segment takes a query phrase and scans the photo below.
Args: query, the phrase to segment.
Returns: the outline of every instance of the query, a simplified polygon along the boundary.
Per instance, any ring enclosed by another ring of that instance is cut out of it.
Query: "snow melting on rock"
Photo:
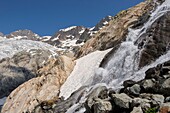
[[[43,39],[40,41],[45,41],[43,42],[48,41],[51,39],[51,36],[44,36],[40,39]]]
[[[82,86],[90,85],[92,82],[95,72],[95,71],[99,66],[101,62],[104,57],[111,49],[107,49],[109,50],[101,51],[96,51],[85,56],[77,60],[76,59],[76,64],[73,71],[66,81],[62,86],[60,90],[60,96],[62,96],[66,98],[68,98],[71,94],[72,93],[78,89]]]
[[[78,26],[72,26],[70,27],[69,27],[65,29],[60,29],[60,31],[66,32],[73,29],[77,27]]]

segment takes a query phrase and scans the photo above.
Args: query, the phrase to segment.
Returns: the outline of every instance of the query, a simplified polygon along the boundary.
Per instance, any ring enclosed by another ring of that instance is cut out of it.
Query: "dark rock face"
[[[61,29],[60,31],[53,35],[51,39],[53,39],[57,37],[61,40],[72,39],[79,39],[80,35],[84,32],[85,28],[82,26],[73,26],[73,27],[69,29],[70,28],[62,29],[64,30]],[[84,30],[83,31],[83,32],[80,31]]]
[[[76,43],[80,43],[85,42],[89,39],[90,39],[90,33],[91,31],[90,30],[86,28],[85,30],[80,37],[79,40],[78,39]]]
[[[35,40],[39,40],[40,36],[34,33],[30,30],[20,30],[13,32],[8,35],[5,36],[8,38],[13,38],[20,37],[18,39],[22,39]],[[23,38],[21,38],[21,37],[22,37]]]
[[[108,22],[112,20],[114,18],[111,16],[107,16],[104,18],[98,23],[97,24],[94,28],[93,31],[97,31],[101,29],[103,28],[101,27],[108,25]]]
[[[38,76],[37,70],[41,67],[42,67],[44,62],[48,60],[49,56],[51,53],[50,51],[40,50],[31,50],[27,52],[25,51],[20,52],[16,54],[11,58],[5,58],[1,60],[0,61],[0,69],[1,67],[0,74],[0,98],[2,98],[9,95],[12,90],[13,90],[21,84],[28,80],[37,76]]]
[[[148,29],[147,29],[146,33],[142,35],[139,39],[137,43],[139,43],[139,48],[143,48],[142,52],[141,53],[141,57],[139,65],[139,67],[142,67],[148,64],[149,64],[154,61],[160,56],[164,54],[169,50],[170,36],[170,12],[167,12],[167,13],[155,21],[152,26]]]

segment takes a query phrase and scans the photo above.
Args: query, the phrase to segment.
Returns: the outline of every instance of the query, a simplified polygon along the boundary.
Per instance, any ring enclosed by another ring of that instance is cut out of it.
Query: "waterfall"
[[[151,26],[156,20],[162,16],[168,11],[170,11],[170,0],[166,0],[163,4],[157,7],[157,9],[152,12],[150,17],[148,21],[146,22],[142,28],[136,29],[135,30],[130,28],[125,42],[122,42],[119,48],[114,54],[110,60],[105,67],[104,67],[101,69],[100,67],[97,71],[101,73],[95,75],[93,84],[102,83],[106,83],[108,86],[109,87],[114,89],[115,90],[119,89],[124,81],[133,77],[136,81],[140,80],[144,78],[144,76],[137,79],[138,77],[134,78],[137,74],[138,76],[140,72],[144,72],[144,69],[145,71],[154,65],[144,67],[143,69],[139,70],[138,69],[138,65],[139,61],[140,53],[142,49],[138,49],[137,45],[135,45],[135,43]],[[95,81],[97,80],[99,80],[95,78],[103,76],[101,77],[103,78],[99,81]],[[158,64],[161,63],[157,61],[153,64]],[[169,55],[168,52],[166,56],[165,54],[165,57]],[[139,75],[146,75],[144,73],[142,74]],[[170,56],[169,59],[170,61]]]
[[[79,102],[74,105],[67,110],[67,113],[75,113],[75,108],[76,109],[78,108],[80,109],[76,113],[81,113],[85,111],[84,107],[80,107],[83,102],[85,102],[86,98],[84,97],[88,97],[89,93],[94,87],[102,85],[102,86],[105,85],[109,88],[113,88],[111,89],[116,90],[122,87],[122,83],[126,80],[130,80],[129,79],[133,80],[138,81],[144,78],[145,76],[145,71],[149,69],[150,68],[154,67],[159,64],[163,63],[169,60],[170,60],[170,51],[169,51],[164,55],[160,56],[156,61],[144,67],[139,70],[138,66],[139,62],[140,53],[143,49],[138,49],[138,45],[135,45],[135,42],[140,40],[139,38],[149,29],[154,22],[162,16],[168,11],[170,11],[170,0],[165,0],[165,2],[160,5],[153,11],[152,11],[149,19],[141,28],[137,29],[133,29],[129,28],[128,30],[129,30],[128,34],[126,38],[126,41],[122,42],[120,46],[117,50],[112,56],[111,58],[106,65],[102,68],[98,68],[96,71],[95,75],[94,75],[92,84],[86,89],[86,92],[79,101]]]

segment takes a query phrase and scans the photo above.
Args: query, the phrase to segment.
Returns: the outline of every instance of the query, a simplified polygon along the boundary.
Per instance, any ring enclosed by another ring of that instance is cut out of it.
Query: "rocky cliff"
[[[65,81],[73,69],[75,62],[74,64],[73,60],[67,57],[63,56],[62,56],[55,59],[49,59],[48,62],[45,63],[45,66],[44,66],[37,71],[39,77],[37,77],[28,81],[21,85],[11,93],[8,97],[4,106],[3,105],[2,113],[20,113],[25,112],[23,113],[30,112],[38,105],[44,101],[53,100],[58,100],[59,90],[59,89],[61,86]],[[17,103],[18,104],[13,104],[13,103]]]
[[[103,50],[114,47],[118,46],[122,41],[124,41],[128,32],[128,29],[129,27],[134,25],[134,22],[136,26],[138,22],[138,26],[145,20],[147,19],[145,15],[148,13],[149,14],[150,12],[156,4],[150,1],[147,1],[143,2],[134,7],[130,8],[126,10],[122,11],[115,16],[114,15],[113,20],[109,21],[106,27],[102,29],[82,46],[76,55],[77,58],[81,57],[87,54],[96,50]]]
[[[12,112],[21,113],[90,113],[166,113],[170,112],[170,68],[170,56],[169,43],[170,33],[169,29],[170,17],[170,0],[148,0],[133,7],[121,12],[112,18],[108,18],[109,22],[102,28],[102,24],[98,24],[98,31],[92,35],[88,34],[93,29],[87,29],[80,27],[73,27],[61,30],[64,37],[64,33],[74,29],[77,34],[80,29],[84,31],[80,37],[80,35],[71,36],[67,37],[62,39],[63,41],[77,37],[78,37],[81,44],[81,36],[91,37],[87,40],[85,38],[85,43],[76,53],[76,60],[63,56],[50,59],[34,72],[38,74],[38,76],[22,84],[13,91],[8,97],[2,109],[2,113],[14,113]],[[51,39],[58,40],[61,35],[58,34]],[[104,20],[100,23],[106,23]]]

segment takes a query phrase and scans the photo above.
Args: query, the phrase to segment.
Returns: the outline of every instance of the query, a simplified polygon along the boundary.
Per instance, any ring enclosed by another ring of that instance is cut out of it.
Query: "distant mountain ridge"
[[[97,25],[91,28],[87,28],[83,26],[73,26],[63,29],[61,29],[54,34],[55,35],[49,36],[41,36],[37,34],[30,30],[24,29],[26,30],[18,30],[6,35],[0,32],[0,40],[10,39],[19,40],[28,40],[39,41],[47,43],[54,46],[58,48],[57,50],[66,53],[71,51],[73,53],[87,41],[92,36],[107,25],[108,25],[109,21],[113,19],[112,18],[111,16],[107,16],[101,20]]]

